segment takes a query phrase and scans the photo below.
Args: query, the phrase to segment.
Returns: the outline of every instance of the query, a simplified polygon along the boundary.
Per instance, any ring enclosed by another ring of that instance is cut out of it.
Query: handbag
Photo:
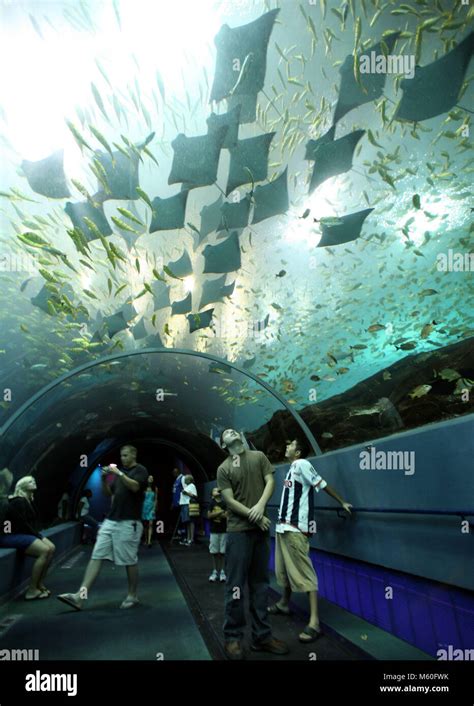
[[[200,506],[199,502],[197,498],[193,498],[190,500],[189,507],[189,517],[199,517],[200,515]]]

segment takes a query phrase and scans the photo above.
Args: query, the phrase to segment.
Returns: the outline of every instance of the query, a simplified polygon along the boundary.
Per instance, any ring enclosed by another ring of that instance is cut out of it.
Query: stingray
[[[266,180],[268,172],[268,156],[271,142],[276,132],[271,132],[256,137],[239,140],[236,147],[230,151],[231,157],[228,180],[226,191],[226,197],[239,186],[253,182]]]
[[[131,321],[137,314],[137,312],[131,303],[127,303],[122,307],[121,311],[126,319],[127,321]]]
[[[254,195],[255,204],[252,224],[254,224],[276,215],[287,213],[289,206],[289,202],[287,178],[287,167],[281,175],[266,185],[256,187]]]
[[[113,161],[111,155],[100,151],[96,151],[95,156],[102,166],[106,174],[105,179],[109,188],[109,192],[104,191],[103,185],[98,180],[98,192],[102,200],[119,199],[135,200],[139,198],[135,188],[139,186],[139,176],[138,172],[139,158],[135,152],[130,152],[128,157],[121,152],[117,151],[113,151]]]
[[[209,280],[205,281],[202,287],[201,298],[199,308],[200,309],[208,304],[223,301],[224,297],[229,296],[233,293],[235,285],[235,281],[228,285],[225,285],[226,275],[213,280]]]
[[[241,104],[240,103],[231,110],[226,113],[219,115],[213,113],[207,118],[208,134],[212,134],[221,127],[226,127],[227,129],[224,141],[221,148],[229,149],[235,147],[238,140],[239,127],[241,108]]]
[[[110,316],[104,317],[104,321],[106,325],[109,337],[110,339],[117,333],[124,330],[128,328],[128,323],[122,311],[120,311]]]
[[[305,160],[313,160],[315,159],[314,155],[315,151],[320,145],[325,144],[334,140],[334,137],[336,125],[334,123],[329,130],[323,135],[317,139],[310,139],[306,144]]]
[[[65,211],[72,221],[74,228],[80,229],[89,242],[98,239],[93,230],[90,230],[84,219],[85,216],[94,223],[103,236],[109,236],[113,232],[105,216],[103,207],[101,204],[96,208],[87,202],[66,202]]]
[[[213,315],[214,307],[203,312],[198,313],[188,314],[186,318],[188,319],[189,325],[189,333],[193,333],[195,331],[200,329],[209,327],[211,323]]]
[[[258,94],[252,95],[240,95],[226,98],[227,106],[227,110],[231,111],[239,106],[240,108],[240,124],[246,124],[253,123],[256,119],[256,110],[258,99]]]
[[[158,281],[151,285],[153,293],[154,303],[154,311],[170,306],[169,287],[162,282]]]
[[[190,291],[187,296],[182,300],[176,301],[172,303],[172,310],[171,315],[183,315],[189,313],[192,309],[192,295]]]
[[[167,267],[171,270],[172,273],[179,277],[186,277],[192,274],[193,272],[192,264],[189,255],[185,249],[183,253],[178,260],[168,263]]]
[[[228,129],[227,125],[220,125],[206,135],[194,137],[187,137],[181,133],[171,142],[174,152],[174,156],[171,171],[168,180],[168,185],[185,182],[187,187],[196,187],[210,185],[216,181],[220,154]]]
[[[217,200],[208,206],[203,206],[200,213],[201,218],[200,233],[200,243],[209,234],[217,229],[221,219],[221,210],[223,202],[223,198],[221,194]]]
[[[241,367],[244,369],[249,369],[255,364],[256,360],[256,356],[253,357],[244,361],[243,362],[240,367]]]
[[[153,334],[151,335],[150,335],[146,338],[144,343],[146,348],[163,348],[165,347],[159,335],[160,334]]]
[[[23,171],[32,190],[39,194],[52,198],[60,199],[70,197],[70,193],[66,182],[66,178],[64,173],[63,160],[64,150],[58,150],[48,157],[39,161],[32,161],[24,160],[21,165]]]
[[[145,325],[145,319],[143,316],[138,323],[130,330],[135,340],[139,340],[145,338],[148,334]]]
[[[315,161],[309,189],[309,193],[311,193],[328,178],[338,175],[350,170],[352,166],[353,153],[359,141],[365,133],[365,130],[357,130],[332,142],[327,142],[319,145],[316,149],[313,157]]]
[[[236,95],[255,95],[263,88],[265,79],[268,43],[279,9],[265,13],[253,22],[231,29],[226,23],[222,26],[215,38],[215,44],[217,48],[216,68],[210,97],[210,101],[219,101],[231,94]],[[251,62],[247,71],[242,71],[246,58],[251,54]]]
[[[203,249],[203,255],[205,259],[204,273],[225,273],[237,270],[241,267],[241,255],[238,234],[234,231],[226,240],[219,244],[213,246],[209,244]]]
[[[354,57],[351,53],[345,59],[339,70],[341,75],[341,81],[337,105],[335,110],[334,123],[338,121],[348,112],[357,107],[373,100],[381,96],[384,88],[386,77],[386,73],[382,73],[360,74],[360,81],[362,88],[357,82],[354,75]],[[385,37],[384,41],[388,48],[388,54],[391,54],[400,32],[395,32],[390,35]],[[365,50],[360,56],[371,56],[371,52],[379,56],[383,54],[380,42]]]
[[[359,236],[366,217],[375,209],[369,208],[361,211],[346,215],[340,218],[341,223],[337,225],[322,225],[322,237],[318,245],[320,247],[332,246],[342,244],[356,240]]]
[[[185,222],[185,216],[188,191],[183,191],[171,197],[163,199],[157,197],[152,201],[153,213],[149,229],[150,233],[158,231],[178,229],[183,227]]]
[[[395,114],[395,119],[402,121],[422,121],[446,113],[457,104],[468,66],[474,50],[474,32],[472,32],[453,49],[442,57],[424,67],[416,66],[414,78],[401,80],[400,85],[404,93]]]
[[[220,223],[217,229],[219,231],[224,230],[228,230],[232,228],[243,228],[248,225],[251,203],[251,198],[247,195],[246,197],[235,203],[224,203],[221,210],[222,214]]]

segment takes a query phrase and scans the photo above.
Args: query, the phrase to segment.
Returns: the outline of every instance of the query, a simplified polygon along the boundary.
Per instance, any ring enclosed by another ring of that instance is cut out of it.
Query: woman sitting
[[[16,483],[14,493],[10,496],[3,531],[0,535],[0,548],[15,548],[36,559],[33,565],[30,583],[25,595],[25,600],[31,600],[47,598],[51,595],[51,591],[44,586],[44,579],[54,554],[55,546],[50,540],[42,536],[39,517],[33,501],[34,492],[37,488],[34,476],[25,476]]]

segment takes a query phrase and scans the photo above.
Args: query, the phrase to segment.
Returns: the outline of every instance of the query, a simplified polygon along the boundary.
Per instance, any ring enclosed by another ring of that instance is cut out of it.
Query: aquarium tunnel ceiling
[[[154,435],[182,442],[203,464],[214,465],[223,457],[214,440],[226,425],[242,429],[252,443],[277,461],[288,432],[310,431],[325,450],[471,411],[474,371],[472,173],[474,7],[457,2],[418,2],[270,0],[175,0],[168,2],[25,0],[0,7],[0,55],[3,67],[0,119],[0,285],[0,407],[4,461],[22,469],[77,440],[94,446],[102,437]]]

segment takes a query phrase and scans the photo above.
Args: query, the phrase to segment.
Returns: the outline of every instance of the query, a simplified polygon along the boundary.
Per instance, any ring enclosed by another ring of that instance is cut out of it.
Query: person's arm
[[[231,488],[222,489],[221,487],[221,492],[225,502],[229,510],[248,519],[250,509],[245,506],[234,498],[233,492]]]
[[[102,470],[101,475],[101,484],[102,492],[106,495],[110,497],[113,495],[112,491],[108,483],[107,482],[107,477],[108,467],[104,467]]]
[[[115,464],[111,464],[109,467],[109,472],[113,473],[119,477],[127,488],[133,492],[137,493],[140,489],[140,483],[135,480],[130,478],[120,470],[119,470]]]
[[[324,489],[325,492],[332,497],[337,501],[338,501],[343,508],[345,510],[350,514],[351,514],[350,507],[351,509],[352,505],[344,501],[339,495],[331,486],[327,485]]]
[[[266,506],[274,491],[275,483],[272,472],[264,476],[265,484],[264,490],[258,502],[250,509],[248,517],[249,521],[258,523],[261,522],[264,517]]]

